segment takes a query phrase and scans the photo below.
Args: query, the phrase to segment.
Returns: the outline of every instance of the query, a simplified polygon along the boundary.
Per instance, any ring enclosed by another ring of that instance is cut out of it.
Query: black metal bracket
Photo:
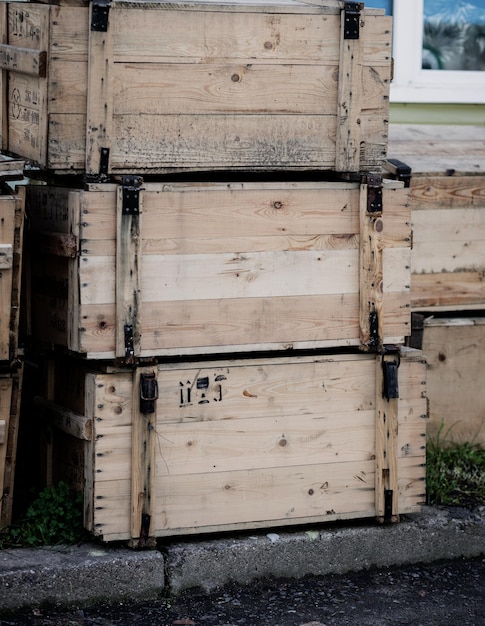
[[[399,348],[395,347],[385,347],[382,356],[383,380],[383,397],[389,400],[399,398],[398,371],[400,364],[400,355]],[[392,356],[393,360],[386,360],[386,356]]]
[[[360,33],[360,24],[361,10],[365,7],[363,2],[347,1],[344,5],[344,39],[354,40],[359,39]]]
[[[368,347],[370,351],[375,352],[379,349],[379,343],[380,345],[379,336],[379,319],[378,314],[376,310],[372,310],[369,315],[369,326],[370,330],[369,337],[369,345]]]
[[[404,187],[409,189],[412,175],[412,168],[408,165],[402,161],[398,159],[390,158],[392,159],[387,159],[388,166],[387,169],[390,169],[397,180],[404,182]]]
[[[91,31],[100,32],[107,32],[108,28],[109,18],[110,0],[92,0],[91,27]]]
[[[389,523],[392,519],[393,515],[393,497],[394,495],[393,490],[385,489],[384,492],[384,521]]]
[[[125,353],[125,362],[128,364],[134,362],[134,329],[132,324],[125,324],[124,329]]]
[[[128,175],[122,177],[122,214],[135,216],[139,215],[140,209],[139,207],[140,203],[140,191],[142,186],[143,180],[141,177],[137,176]]]
[[[140,412],[143,414],[150,414],[155,412],[155,403],[159,396],[158,385],[155,372],[150,372],[148,373],[142,373],[140,380]]]
[[[368,188],[367,197],[367,213],[374,215],[382,213],[383,207],[383,199],[382,190],[383,180],[381,174],[369,174],[364,178]]]

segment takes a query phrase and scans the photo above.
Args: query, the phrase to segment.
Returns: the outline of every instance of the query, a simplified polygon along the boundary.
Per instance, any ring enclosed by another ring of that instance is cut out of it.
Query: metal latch
[[[382,357],[383,379],[383,397],[389,400],[399,398],[398,373],[398,369],[400,365],[400,354],[399,349],[394,347],[385,349]],[[387,360],[385,356],[393,356],[392,360]]]
[[[344,39],[359,39],[360,31],[360,22],[361,10],[365,7],[363,2],[347,1],[344,5]]]
[[[131,215],[135,216],[139,215],[140,192],[142,183],[142,178],[138,176],[127,175],[122,177],[122,215]]]
[[[411,167],[402,161],[393,158],[391,159],[387,159],[386,169],[391,172],[395,176],[397,180],[404,182],[404,187],[409,188],[410,186],[412,171]]]
[[[365,179],[368,188],[367,193],[367,213],[374,215],[382,213],[383,206],[382,186],[383,182],[381,174],[368,174]]]
[[[159,396],[158,385],[156,377],[156,373],[152,371],[147,373],[142,373],[140,379],[140,412],[143,414],[150,414],[155,412],[155,403]]]
[[[107,32],[108,28],[109,17],[110,1],[108,0],[92,0],[91,27],[91,31],[102,32]]]

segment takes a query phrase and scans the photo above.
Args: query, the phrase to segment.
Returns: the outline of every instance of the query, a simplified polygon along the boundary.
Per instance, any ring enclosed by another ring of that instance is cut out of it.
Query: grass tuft
[[[448,439],[450,429],[443,434],[444,426],[443,422],[435,437],[428,438],[426,466],[427,498],[429,504],[472,506],[485,504],[485,449],[481,446],[472,442],[461,443]]]

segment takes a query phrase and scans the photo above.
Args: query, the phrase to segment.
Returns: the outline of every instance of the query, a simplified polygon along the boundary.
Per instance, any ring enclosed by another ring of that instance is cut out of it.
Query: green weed
[[[485,449],[481,446],[472,442],[460,443],[449,438],[450,428],[443,434],[444,424],[442,424],[435,438],[428,438],[426,466],[427,496],[428,504],[458,505],[467,506],[472,505],[485,504]]]
[[[29,547],[61,544],[72,544],[80,542],[87,538],[87,534],[83,527],[83,508],[82,495],[74,493],[70,490],[67,484],[61,481],[57,485],[45,488],[32,503],[29,507],[23,520],[13,525],[5,532],[0,535],[0,547],[9,547],[16,546]]]

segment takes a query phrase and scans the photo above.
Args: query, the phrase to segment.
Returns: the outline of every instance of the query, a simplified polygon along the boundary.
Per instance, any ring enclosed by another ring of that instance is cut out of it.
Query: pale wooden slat
[[[116,356],[125,359],[127,363],[132,363],[140,351],[140,335],[142,324],[140,316],[142,263],[141,246],[141,226],[143,199],[143,192],[138,191],[138,209],[136,214],[126,214],[123,209],[123,187],[121,186],[117,189],[116,204],[117,226],[115,276],[114,280],[116,303]]]
[[[38,77],[45,77],[46,73],[46,50],[40,51],[27,48],[22,48],[5,44],[0,44],[0,68],[4,70],[9,70],[26,74]]]
[[[84,416],[64,408],[56,403],[38,396],[34,398],[35,407],[41,410],[44,418],[48,419],[49,423],[66,433],[78,439],[87,440],[91,440],[93,431],[92,420],[88,417]]]
[[[413,310],[432,307],[441,307],[441,310],[459,310],[469,308],[481,309],[485,308],[485,285],[483,279],[483,270],[477,271],[453,272],[421,274],[413,274],[411,278],[411,298]]]
[[[481,208],[485,206],[485,190],[483,184],[483,176],[475,176],[471,175],[463,176],[416,176],[412,179],[411,190],[413,206],[413,211],[432,209],[440,209],[451,208],[459,210],[471,207]]]
[[[242,298],[281,297],[287,294],[294,296],[304,296],[320,294],[345,294],[358,292],[358,284],[355,269],[357,258],[357,250],[333,250],[328,253],[324,251],[298,251],[288,252],[284,251],[215,255],[151,255],[144,258],[141,285],[144,302],[156,302]]]
[[[397,389],[387,398],[384,393],[385,383],[385,376],[384,367],[386,363],[398,365],[400,357],[395,354],[384,354],[376,358],[376,393],[375,450],[376,474],[375,491],[376,515],[379,521],[383,521],[387,517],[392,521],[397,521],[399,512],[398,465],[398,437],[399,393]],[[385,492],[390,492],[392,500],[387,511]]]
[[[363,105],[362,98],[362,90],[358,88],[362,77],[363,47],[362,38],[350,39],[345,38],[346,20],[346,13],[342,11],[340,29],[340,52],[337,100],[337,124],[335,170],[339,172],[351,172],[359,170],[360,160],[361,110]]]
[[[113,55],[113,44],[112,33],[114,29],[110,28],[105,32],[94,30],[89,30],[88,53],[88,91],[89,96],[87,106],[86,146],[85,167],[87,175],[101,176],[101,158],[102,150],[111,150],[113,111],[112,75],[111,71]],[[91,22],[92,9],[92,3],[89,8],[89,18]]]
[[[413,210],[412,218],[414,231],[413,242],[417,244],[426,243],[431,239],[438,242],[465,242],[472,243],[485,241],[485,204],[484,207],[470,208],[454,207],[450,209],[444,208],[431,210]]]

